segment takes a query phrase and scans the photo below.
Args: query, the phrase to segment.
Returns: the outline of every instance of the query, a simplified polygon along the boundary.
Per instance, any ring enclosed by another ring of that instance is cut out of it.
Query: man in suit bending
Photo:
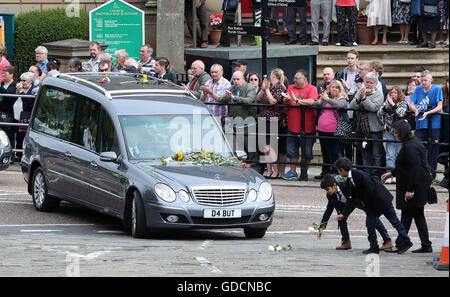
[[[368,239],[370,244],[370,248],[364,251],[365,254],[375,253],[379,253],[379,248],[376,233],[376,220],[383,214],[398,232],[398,237],[396,241],[399,245],[398,254],[404,253],[413,245],[408,235],[404,226],[398,218],[392,203],[393,197],[391,193],[376,179],[363,171],[352,168],[352,162],[346,157],[338,159],[335,163],[335,167],[340,175],[347,178],[347,186],[349,190],[349,200],[343,212],[337,216],[338,221],[349,216],[351,210],[350,205],[352,204],[357,207],[362,208],[366,213],[366,225],[368,233]]]

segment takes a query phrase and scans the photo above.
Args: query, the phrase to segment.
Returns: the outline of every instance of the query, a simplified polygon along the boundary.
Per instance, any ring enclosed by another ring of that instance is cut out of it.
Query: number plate
[[[204,218],[241,218],[241,209],[204,209]]]

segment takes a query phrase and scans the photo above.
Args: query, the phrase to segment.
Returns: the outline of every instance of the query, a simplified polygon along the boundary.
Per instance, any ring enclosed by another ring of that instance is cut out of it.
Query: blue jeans
[[[311,137],[300,138],[298,137],[287,137],[287,152],[286,156],[290,159],[299,159],[299,150],[302,145],[302,149],[301,155],[304,162],[311,161],[313,158],[313,152],[312,150],[315,139]],[[295,133],[288,130],[288,135],[293,135],[297,136],[301,133]],[[313,136],[313,133],[305,133],[306,136]],[[303,149],[303,144],[305,149]]]
[[[386,145],[386,167],[390,168],[394,168],[395,166],[395,160],[400,150],[402,145],[401,143],[397,143],[387,142]],[[397,140],[394,135],[387,131],[386,132],[386,140]]]
[[[396,214],[393,206],[389,207],[391,208],[385,209],[382,213],[386,218],[398,232],[398,236],[396,240],[400,247],[405,245],[409,243],[410,239],[404,226],[398,218]],[[379,225],[378,221],[381,222],[378,216],[373,213],[369,210],[365,212],[367,213],[366,220],[366,225],[368,233],[368,239],[371,247],[378,247],[376,232],[377,226]]]
[[[369,166],[382,167],[383,164],[384,148],[383,142],[377,141],[369,141],[365,149],[362,149],[362,162],[364,166]],[[383,169],[377,169],[367,168],[362,169],[373,176],[376,176],[380,178],[383,173]],[[383,131],[378,132],[370,132],[370,139],[378,139],[383,140]]]

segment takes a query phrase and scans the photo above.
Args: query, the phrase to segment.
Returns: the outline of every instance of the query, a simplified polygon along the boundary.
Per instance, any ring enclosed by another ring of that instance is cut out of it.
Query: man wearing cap
[[[240,60],[236,60],[233,64],[235,65],[235,71],[239,71],[243,73],[244,75],[245,80],[248,81],[248,77],[249,75],[247,72],[248,65],[248,61],[243,59],[238,59]]]

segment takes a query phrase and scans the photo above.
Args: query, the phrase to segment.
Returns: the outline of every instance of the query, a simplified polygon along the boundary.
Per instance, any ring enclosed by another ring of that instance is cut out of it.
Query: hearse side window
[[[97,151],[96,144],[99,119],[101,105],[95,101],[79,95],[79,106],[77,110],[77,116],[75,120],[75,123],[73,135],[73,141],[74,143],[84,147],[89,150],[93,151]]]
[[[104,152],[112,151],[116,153],[118,157],[120,153],[117,136],[113,122],[111,118],[105,109],[102,109],[102,129],[100,141],[100,149],[99,153]]]
[[[56,137],[60,139],[70,141],[72,137],[72,133],[78,97],[73,94],[57,88],[44,86],[41,90],[40,97],[33,125],[34,130]]]

